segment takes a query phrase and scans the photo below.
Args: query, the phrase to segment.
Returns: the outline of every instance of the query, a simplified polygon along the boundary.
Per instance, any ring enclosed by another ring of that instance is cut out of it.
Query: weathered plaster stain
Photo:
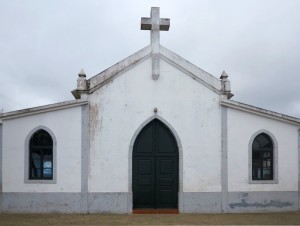
[[[294,205],[293,204],[293,203],[286,201],[287,202],[283,202],[279,200],[269,200],[271,201],[264,200],[263,203],[253,202],[254,203],[249,203],[247,202],[248,197],[248,193],[244,193],[246,194],[243,194],[243,198],[242,198],[240,203],[230,203],[229,205],[231,209],[238,208],[244,208],[253,207],[260,208],[273,207],[282,208],[290,206]]]
[[[97,129],[99,128],[100,120],[98,118],[99,112],[99,108],[98,104],[90,104],[90,111],[89,109],[90,115],[90,132],[91,140],[94,140],[96,133]]]

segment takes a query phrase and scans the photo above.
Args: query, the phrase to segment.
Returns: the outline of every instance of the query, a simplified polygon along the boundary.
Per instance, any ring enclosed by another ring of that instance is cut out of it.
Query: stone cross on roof
[[[141,20],[141,30],[151,30],[151,36],[152,56],[152,79],[157,80],[159,76],[160,70],[159,60],[159,55],[160,49],[159,51],[160,44],[159,39],[160,41],[160,30],[164,31],[168,31],[170,26],[170,19],[164,18],[160,18],[159,7],[152,7],[151,10],[151,17],[149,18],[142,17]]]

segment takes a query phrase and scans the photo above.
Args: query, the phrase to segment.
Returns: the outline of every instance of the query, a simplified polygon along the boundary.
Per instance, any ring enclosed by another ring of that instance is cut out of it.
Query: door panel
[[[154,202],[155,196],[155,183],[154,179],[155,175],[154,173],[155,171],[154,166],[155,168],[154,157],[137,157],[139,158],[134,158],[133,167],[133,173],[134,171],[133,180],[133,188],[134,194],[133,198],[134,208],[154,208],[155,206],[155,200]]]
[[[178,208],[178,150],[175,138],[169,129],[162,123],[159,120],[155,119],[143,128],[135,141],[133,149],[133,208]]]
[[[161,126],[157,126],[157,135],[156,139],[157,145],[157,153],[161,154],[172,155],[178,155],[178,153],[176,141],[173,135],[168,128]]]
[[[143,135],[142,136],[138,136],[135,142],[135,150],[136,154],[144,154],[149,153],[152,155],[155,150],[154,148],[155,142],[155,134],[153,128],[154,127],[150,125],[146,125],[142,131]]]
[[[157,157],[156,160],[156,182],[157,180],[156,189],[156,202],[157,208],[177,208],[178,198],[178,163],[178,158],[176,157]]]

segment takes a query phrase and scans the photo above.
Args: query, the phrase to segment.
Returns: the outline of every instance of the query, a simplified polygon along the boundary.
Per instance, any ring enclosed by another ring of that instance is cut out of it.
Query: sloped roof
[[[291,124],[298,125],[299,127],[300,123],[300,119],[272,111],[265,109],[257,107],[243,103],[236,101],[231,100],[221,99],[220,104],[224,106],[228,107],[242,111],[247,112],[265,117],[270,118],[281,121]]]
[[[160,58],[166,62],[172,65],[183,72],[188,76],[215,92],[219,94],[222,93],[222,88],[221,81],[215,77],[181,57],[170,50],[160,45]],[[106,84],[112,80],[118,75],[123,72],[128,70],[135,65],[151,57],[151,45],[148,46],[131,55],[123,60],[94,76],[87,80],[87,88],[86,93],[92,93],[99,88]],[[79,91],[75,89],[71,92],[76,99],[80,98]]]
[[[0,123],[2,119],[3,120],[21,117],[31,115],[58,110],[74,107],[80,106],[83,105],[88,104],[88,101],[84,100],[70,100],[72,101],[68,101],[52,104],[46,105],[30,108],[14,111],[3,113],[0,114]]]

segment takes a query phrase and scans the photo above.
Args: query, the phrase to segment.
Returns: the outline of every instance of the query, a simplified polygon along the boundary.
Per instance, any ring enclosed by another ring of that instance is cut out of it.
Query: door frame
[[[129,214],[133,212],[133,194],[132,190],[133,184],[132,177],[133,151],[133,147],[136,139],[139,134],[144,127],[150,122],[155,119],[159,120],[170,130],[176,141],[178,149],[179,162],[178,177],[179,175],[178,188],[178,208],[180,213],[183,208],[182,196],[183,194],[183,158],[182,145],[179,137],[176,131],[165,119],[160,116],[156,114],[146,120],[142,123],[140,125],[136,130],[130,142],[129,148],[128,163],[128,190],[129,196],[127,205]]]

